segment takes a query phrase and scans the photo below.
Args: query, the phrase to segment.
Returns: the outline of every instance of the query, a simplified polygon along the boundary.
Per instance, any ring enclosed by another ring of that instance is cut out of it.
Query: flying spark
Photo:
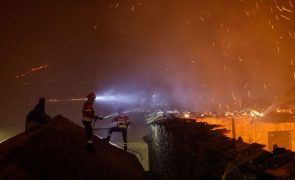
[[[288,16],[280,15],[281,17],[289,21],[290,21],[290,18],[286,17]]]

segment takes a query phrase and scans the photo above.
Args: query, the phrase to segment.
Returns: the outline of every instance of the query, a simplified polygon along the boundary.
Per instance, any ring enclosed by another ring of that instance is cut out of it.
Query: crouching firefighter
[[[45,98],[41,98],[40,97],[39,102],[32,111],[30,111],[26,118],[26,132],[29,132],[38,129],[44,125],[51,120],[51,117],[45,113],[45,104],[46,100]]]
[[[124,150],[126,153],[127,149],[127,130],[130,123],[129,117],[125,114],[124,114],[122,109],[119,109],[118,111],[118,115],[113,118],[112,121],[112,122],[116,122],[116,126],[113,127],[109,129],[107,138],[104,139],[106,140],[104,141],[109,142],[111,138],[113,132],[121,132],[123,137],[124,143]]]
[[[96,98],[96,95],[93,93],[89,93],[87,96],[87,101],[84,103],[82,113],[83,117],[82,118],[82,122],[85,128],[86,136],[87,140],[87,144],[86,148],[91,151],[94,152],[95,150],[93,146],[93,134],[92,125],[92,121],[96,121],[97,119],[102,120],[103,118],[99,116],[94,115],[94,113],[93,104]]]

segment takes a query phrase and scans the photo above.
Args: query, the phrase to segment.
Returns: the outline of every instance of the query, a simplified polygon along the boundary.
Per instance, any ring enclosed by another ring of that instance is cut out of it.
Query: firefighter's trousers
[[[112,127],[111,129],[110,127],[108,134],[107,141],[109,141],[113,132],[121,132],[123,137],[124,143],[124,149],[126,152],[127,148],[127,128],[121,127]]]
[[[92,143],[92,139],[93,133],[91,122],[93,121],[83,121],[82,119],[82,122],[85,128],[86,136],[88,143]]]

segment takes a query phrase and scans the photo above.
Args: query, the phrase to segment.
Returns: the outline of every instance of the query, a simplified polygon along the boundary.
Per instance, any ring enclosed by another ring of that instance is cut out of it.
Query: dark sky
[[[294,68],[295,26],[294,22],[295,0],[277,1],[255,0],[180,0],[176,1],[166,0],[98,0],[93,1],[69,0],[54,1],[50,0],[2,0],[0,4],[0,52],[1,56],[0,69],[1,94],[0,99],[3,123],[23,121],[28,111],[36,104],[39,97],[54,98],[72,98],[83,97],[92,91],[100,94],[111,92],[147,100],[155,93],[159,102],[168,102],[173,107],[203,111],[223,111],[270,105],[273,101],[294,86]],[[73,119],[79,119],[82,103],[69,102],[52,104],[48,103],[47,110],[53,114],[61,113]],[[97,109],[114,109],[111,105],[98,104]],[[33,71],[29,70],[45,65],[48,67]],[[20,79],[15,77],[24,74]]]

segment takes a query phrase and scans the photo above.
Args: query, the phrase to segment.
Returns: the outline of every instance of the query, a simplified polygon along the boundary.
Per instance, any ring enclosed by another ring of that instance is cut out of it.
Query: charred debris
[[[211,125],[204,122],[198,122],[194,119],[190,119],[180,118],[170,114],[163,114],[163,117],[158,117],[153,121],[149,122],[149,128],[150,134],[143,138],[148,143],[149,153],[150,175],[152,179],[230,179],[234,180],[237,179],[241,180],[245,179],[290,179],[295,178],[295,161],[294,157],[295,153],[284,148],[277,147],[271,152],[264,150],[264,145],[254,143],[250,144],[243,142],[242,138],[232,139],[224,135],[229,131],[221,128],[217,125]]]

